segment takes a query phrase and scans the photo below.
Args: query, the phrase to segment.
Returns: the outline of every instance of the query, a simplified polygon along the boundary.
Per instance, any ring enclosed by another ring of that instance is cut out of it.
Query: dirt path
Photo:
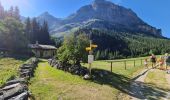
[[[133,80],[130,87],[132,92],[133,93],[134,93],[132,97],[131,95],[131,100],[142,100],[140,99],[145,100],[146,99],[143,93],[142,92],[143,88],[144,90],[144,81],[147,75],[150,70],[154,70],[152,69],[144,69],[138,76],[133,79],[134,81]]]
[[[131,87],[130,85],[131,93],[132,91],[133,95],[131,95],[130,99],[133,100],[146,100],[148,99],[146,98],[151,97],[155,98],[152,100],[156,100],[156,98],[159,99],[157,98],[161,98],[161,100],[170,100],[170,92],[168,92],[165,90],[157,88],[152,87],[145,83],[145,79],[147,76],[148,72],[154,72],[154,73],[158,71],[155,69],[146,69],[142,71],[138,76],[133,79],[135,80],[131,82]],[[170,74],[165,74],[165,76],[163,77],[165,77],[167,82],[169,85],[170,87]],[[147,90],[148,94],[146,93],[148,96],[148,97],[145,97],[144,93],[145,89]]]
[[[170,86],[170,74],[166,74],[166,76],[165,76],[168,83]],[[167,95],[166,99],[163,100],[170,100],[170,92],[168,92]]]

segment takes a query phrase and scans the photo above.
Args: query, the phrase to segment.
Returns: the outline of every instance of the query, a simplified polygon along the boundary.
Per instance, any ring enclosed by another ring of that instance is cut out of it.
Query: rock
[[[84,75],[83,79],[88,80],[91,78],[87,73],[86,75]]]
[[[20,83],[16,83],[8,86],[4,86],[6,87],[2,88],[3,91],[6,91],[13,88],[18,87],[16,86],[20,85]]]
[[[28,100],[28,99],[29,94],[27,90],[26,92],[24,92],[20,94],[15,97],[13,97],[10,99],[8,100]]]
[[[21,85],[17,85],[15,88],[5,91],[3,91],[3,95],[0,96],[0,98],[3,98],[0,100],[5,100],[3,99],[7,100],[13,97],[18,95],[19,94],[23,93],[23,92],[28,90],[28,87],[25,85],[19,84]]]
[[[100,73],[99,76],[102,77],[104,76],[103,73]]]
[[[17,83],[22,83],[23,84],[28,82],[23,78],[18,78],[20,79],[11,80],[7,82],[6,81],[6,86],[9,85],[11,85]]]
[[[48,62],[51,66],[60,70],[67,71],[65,72],[70,72],[70,73],[78,75],[83,76],[87,73],[87,68],[85,68],[80,65],[72,65],[68,63],[64,63],[56,60],[54,59],[49,59]]]
[[[170,70],[167,70],[167,74],[170,74]]]
[[[103,74],[106,75],[109,73],[106,71],[104,71]]]

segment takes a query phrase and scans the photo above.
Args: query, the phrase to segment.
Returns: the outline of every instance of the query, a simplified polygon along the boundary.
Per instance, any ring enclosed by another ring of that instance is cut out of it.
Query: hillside
[[[74,29],[83,28],[99,29],[112,31],[123,32],[129,32],[127,33],[135,32],[145,34],[152,34],[156,36],[162,36],[161,29],[158,29],[148,24],[138,17],[137,14],[130,9],[117,5],[109,1],[103,0],[94,0],[92,3],[92,4],[81,7],[78,11],[64,19],[60,19],[56,18],[48,13],[47,12],[37,17],[38,20],[40,21],[45,20],[48,22],[50,29],[50,31],[51,35],[58,36],[60,36],[62,32],[67,32]]]
[[[99,48],[95,49],[96,59],[111,59],[122,58],[133,57],[144,56],[148,56],[151,52],[157,54],[163,54],[167,52],[170,52],[170,48],[166,45],[170,45],[170,40],[166,38],[161,38],[150,34],[134,33],[121,32],[109,31],[93,29],[79,29],[79,30],[75,32],[75,34],[79,34],[84,33],[90,36],[94,43],[98,45],[98,47]]]
[[[117,5],[109,1],[105,0],[94,0],[90,5],[86,5],[82,7],[73,14],[72,14],[66,18],[60,19],[62,18],[57,18],[50,14],[51,13],[46,12],[37,17],[36,18],[38,22],[42,24],[45,19],[48,23],[49,27],[50,35],[54,37],[62,37],[71,33],[73,33],[77,34],[84,33],[90,35],[91,33],[93,42],[97,44],[99,46],[98,47],[95,51],[96,59],[107,59],[126,58],[130,57],[147,56],[151,53],[159,54],[163,54],[167,52],[170,52],[170,48],[166,45],[169,45],[170,43],[169,39],[168,39],[163,36],[162,37],[161,29],[158,29],[148,24],[138,17],[137,14],[130,9]],[[57,48],[58,47],[60,47],[62,43],[62,38],[56,39]]]

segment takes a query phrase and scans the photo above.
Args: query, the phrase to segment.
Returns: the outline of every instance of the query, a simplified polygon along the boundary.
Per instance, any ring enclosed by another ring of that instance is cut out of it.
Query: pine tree
[[[32,29],[31,35],[32,35],[31,43],[35,43],[37,40],[39,43],[40,30],[40,26],[38,22],[37,23],[36,18],[33,18],[31,25]]]
[[[31,39],[33,39],[33,35],[31,30],[32,30],[31,26],[31,22],[29,16],[26,20],[25,25],[26,23],[25,30],[25,35],[27,39],[30,43],[34,40]]]
[[[4,19],[5,15],[4,7],[1,5],[1,1],[0,4],[0,19]]]
[[[8,13],[8,17],[13,17],[14,13],[14,9],[13,6],[11,6],[7,13]]]
[[[46,21],[45,20],[42,26],[42,34],[43,38],[42,38],[44,42],[44,44],[49,44],[50,42],[50,38],[48,25]]]
[[[20,20],[20,12],[18,7],[16,6],[14,10],[14,14],[13,17],[18,20]]]

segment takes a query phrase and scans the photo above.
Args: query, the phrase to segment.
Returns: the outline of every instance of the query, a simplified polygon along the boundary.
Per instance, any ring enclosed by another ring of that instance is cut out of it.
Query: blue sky
[[[42,13],[46,11],[47,11],[56,17],[60,18],[64,18],[73,13],[81,7],[85,5],[89,4],[94,1],[92,0],[0,0],[3,6],[7,9],[12,5],[15,6],[15,5],[19,6],[21,13],[21,15],[25,16],[29,16],[32,17],[37,16]],[[139,17],[149,24],[158,28],[161,28],[162,30],[163,35],[170,38],[170,10],[169,12],[170,6],[170,0],[108,0],[111,1],[114,3],[118,4],[127,8],[131,8],[134,12],[136,12]]]

